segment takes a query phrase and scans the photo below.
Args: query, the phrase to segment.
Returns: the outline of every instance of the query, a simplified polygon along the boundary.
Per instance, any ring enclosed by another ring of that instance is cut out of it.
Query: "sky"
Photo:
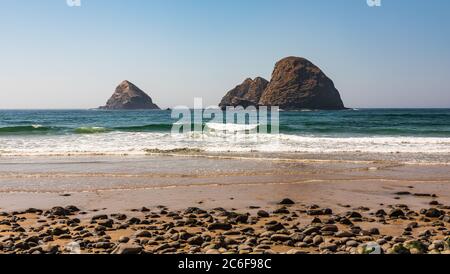
[[[63,0],[0,0],[0,109],[93,108],[104,104],[121,81],[127,79],[148,93],[160,107],[193,106],[194,97],[202,97],[205,106],[217,105],[225,93],[247,78],[261,76],[269,80],[276,61],[287,56],[300,56],[308,59],[318,66],[333,80],[347,107],[361,108],[450,107],[450,23],[450,0],[381,0],[381,7],[370,7],[365,0],[111,0],[81,0],[81,7],[71,7]]]

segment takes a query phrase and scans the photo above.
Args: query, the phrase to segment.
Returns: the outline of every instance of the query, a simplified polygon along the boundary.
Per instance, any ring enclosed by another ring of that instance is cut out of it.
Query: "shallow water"
[[[417,182],[418,181],[450,182],[450,165],[435,165],[411,164],[405,165],[394,161],[335,159],[314,159],[296,158],[292,155],[263,156],[244,157],[240,155],[218,155],[206,154],[197,156],[187,155],[170,156],[164,155],[130,156],[58,156],[0,157],[0,193],[45,193],[90,192],[120,190],[153,189],[160,189],[196,186],[238,186],[259,187],[265,185],[276,185],[306,182],[358,181],[360,180]]]

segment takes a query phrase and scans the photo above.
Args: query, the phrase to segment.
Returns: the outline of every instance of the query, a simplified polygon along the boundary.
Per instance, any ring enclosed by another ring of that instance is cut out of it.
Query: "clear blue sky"
[[[2,0],[0,8],[0,108],[89,108],[104,104],[118,83],[125,79],[132,81],[151,95],[163,108],[178,105],[192,105],[194,96],[203,97],[206,105],[217,104],[224,93],[248,77],[262,76],[269,79],[275,62],[282,57],[293,55],[307,58],[323,69],[328,76],[333,79],[348,107],[450,107],[450,23],[450,0],[382,0],[382,7],[370,8],[364,0],[109,0],[81,0],[83,6],[71,8],[66,5],[66,0]]]

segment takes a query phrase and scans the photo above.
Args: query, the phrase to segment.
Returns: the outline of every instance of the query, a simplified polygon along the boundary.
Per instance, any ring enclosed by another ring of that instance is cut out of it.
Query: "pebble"
[[[134,235],[135,237],[140,238],[148,238],[152,237],[152,233],[146,230],[141,230],[137,231]]]
[[[123,243],[119,245],[118,245],[116,249],[112,252],[113,254],[126,255],[139,254],[142,252],[143,248],[139,245],[133,244],[129,244]]]
[[[405,213],[400,209],[394,209],[389,213],[389,217],[393,218],[404,217],[405,215]]]
[[[208,226],[208,230],[212,231],[215,230],[228,230],[232,229],[232,225],[231,225],[227,223],[223,223],[215,222],[217,223],[213,223]]]
[[[69,214],[70,212],[65,209],[62,207],[53,207],[49,212],[50,215],[59,216],[65,216]]]
[[[431,218],[438,218],[443,215],[441,211],[435,208],[431,208],[429,209],[425,212],[425,216]]]
[[[353,211],[351,213],[350,211],[347,215],[347,218],[362,218],[362,216],[359,212]]]
[[[291,240],[291,237],[287,235],[281,234],[275,234],[271,236],[271,240],[277,242],[285,242]]]
[[[346,242],[346,246],[353,247],[358,247],[359,245],[360,244],[356,241],[354,240],[350,240]]]
[[[270,224],[266,226],[266,230],[269,231],[276,231],[274,232],[279,231],[285,229],[285,228],[281,223],[277,222],[273,223],[275,224]]]
[[[104,214],[100,214],[102,215],[96,215],[91,218],[92,221],[103,220],[109,219],[108,218],[108,216]]]
[[[278,203],[281,205],[294,205],[295,203],[294,201],[288,198],[283,199],[281,202]]]
[[[273,211],[274,214],[288,214],[290,213],[288,209],[286,207],[283,207],[279,208]]]
[[[266,218],[270,217],[270,215],[267,211],[261,210],[260,209],[257,213],[257,216],[262,218]]]
[[[335,236],[339,238],[347,237],[345,238],[347,238],[356,236],[351,232],[347,231],[340,231],[336,233]]]
[[[193,245],[201,245],[205,242],[204,241],[203,237],[199,236],[196,236],[189,238],[187,241],[188,244]]]
[[[322,232],[338,232],[339,230],[337,226],[332,224],[328,224],[324,225],[321,229]]]
[[[319,249],[322,251],[332,251],[332,252],[336,251],[338,247],[337,246],[336,244],[330,243],[322,243],[321,245],[320,243]]]
[[[322,236],[318,235],[314,237],[313,240],[313,244],[316,245],[320,245],[323,241],[324,243],[324,240]]]
[[[371,228],[369,231],[370,235],[380,235],[380,232],[378,228]]]
[[[119,243],[128,243],[130,240],[130,238],[125,236],[121,236],[118,240]]]

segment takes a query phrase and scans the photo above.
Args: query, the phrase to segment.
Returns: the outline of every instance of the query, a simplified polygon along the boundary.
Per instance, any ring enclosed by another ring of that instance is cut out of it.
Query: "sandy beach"
[[[406,164],[400,161],[359,158],[351,161],[349,155],[323,157],[296,157],[292,155],[258,155],[249,157],[236,154],[185,154],[161,155],[156,153],[147,156],[33,157],[1,157],[0,162],[0,211],[4,211],[3,220],[17,219],[16,226],[2,226],[0,232],[4,237],[17,236],[17,225],[23,229],[21,239],[62,224],[69,229],[62,237],[45,234],[47,238],[46,245],[56,245],[59,252],[64,252],[64,245],[77,240],[82,243],[81,252],[110,253],[131,245],[141,252],[158,253],[224,253],[299,252],[318,253],[337,252],[352,253],[361,252],[361,245],[368,242],[380,242],[385,252],[392,252],[396,244],[424,238],[418,235],[428,230],[432,234],[426,239],[427,247],[412,252],[445,252],[444,241],[448,235],[450,190],[450,166],[445,164]],[[190,245],[184,240],[179,247],[156,248],[178,241],[169,240],[182,229],[202,239],[202,243]],[[211,248],[211,241],[224,234],[244,237],[227,248]],[[240,247],[250,237],[268,241],[262,250],[256,243],[241,251]],[[306,237],[303,232],[312,226],[317,228],[306,241],[289,239],[297,232]],[[22,249],[13,248],[14,252],[45,252],[32,245]],[[343,243],[336,245],[336,233],[351,232]],[[140,231],[150,231],[143,242],[135,234]],[[442,248],[428,247],[435,241],[442,241]],[[97,241],[110,243],[103,248],[95,248]],[[283,228],[272,230],[266,227],[280,223]],[[334,225],[331,232],[324,233],[323,226]],[[418,228],[411,231],[406,228],[415,221]],[[91,231],[88,237],[80,236],[79,231]],[[240,231],[249,227],[253,229],[249,235]],[[130,218],[138,218],[141,222],[129,224]],[[67,221],[74,219],[78,225],[67,225]],[[187,219],[198,220],[190,225],[185,224]],[[290,199],[286,205],[279,205],[283,199]],[[220,229],[208,229],[217,222]],[[127,216],[117,220],[113,218],[118,214]],[[179,230],[169,232],[168,226]],[[107,226],[98,221],[106,219]]]

